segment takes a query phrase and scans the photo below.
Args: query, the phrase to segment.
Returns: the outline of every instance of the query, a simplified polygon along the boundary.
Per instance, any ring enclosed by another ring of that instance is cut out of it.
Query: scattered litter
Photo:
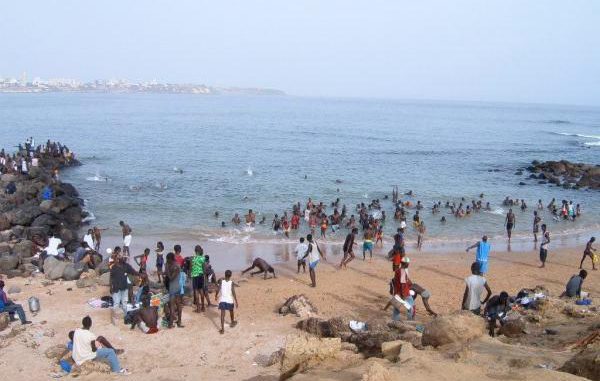
[[[367,325],[365,322],[361,322],[353,320],[352,319],[349,323],[349,326],[352,331],[357,332],[363,332],[367,331]]]

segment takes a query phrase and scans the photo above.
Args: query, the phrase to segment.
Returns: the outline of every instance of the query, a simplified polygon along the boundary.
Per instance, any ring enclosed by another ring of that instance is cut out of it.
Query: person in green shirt
[[[209,297],[205,291],[205,287],[204,287],[206,279],[205,272],[206,274],[206,261],[202,247],[199,245],[195,245],[195,254],[191,261],[191,274],[194,296],[194,302],[196,305],[196,312],[198,313],[206,310],[204,305],[205,297],[209,307],[211,305]],[[197,297],[199,293],[200,298]]]

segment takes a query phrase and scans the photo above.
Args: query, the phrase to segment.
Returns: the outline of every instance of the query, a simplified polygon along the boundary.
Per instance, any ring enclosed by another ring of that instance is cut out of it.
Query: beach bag
[[[40,310],[40,306],[39,299],[35,297],[31,296],[28,300],[29,309],[31,313],[36,313]]]

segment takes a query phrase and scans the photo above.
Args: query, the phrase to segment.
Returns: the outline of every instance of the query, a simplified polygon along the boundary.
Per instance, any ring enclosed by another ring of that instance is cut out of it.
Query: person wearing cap
[[[489,255],[491,248],[490,244],[489,244],[487,235],[484,235],[480,241],[467,248],[466,250],[468,253],[470,249],[477,248],[476,257],[476,261],[479,266],[479,274],[483,275],[487,274],[488,270],[488,261]]]

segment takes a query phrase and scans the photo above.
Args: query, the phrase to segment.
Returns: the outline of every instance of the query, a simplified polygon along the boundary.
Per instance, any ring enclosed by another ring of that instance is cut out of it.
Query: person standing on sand
[[[195,254],[191,261],[191,273],[193,289],[193,296],[196,307],[196,314],[205,311],[205,297],[209,306],[210,306],[210,300],[208,296],[205,292],[205,281],[206,283],[205,270],[206,262],[203,250],[200,245],[195,245]]]
[[[98,252],[100,251],[101,242],[102,236],[102,231],[108,230],[110,228],[100,228],[94,225],[93,230],[94,250]]]
[[[589,256],[592,262],[592,270],[597,270],[595,266],[598,261],[597,256],[595,253],[596,249],[592,246],[595,241],[595,237],[591,237],[589,241],[587,243],[580,264],[579,269],[582,269],[583,263],[587,256],[588,258]]]
[[[230,311],[230,327],[232,328],[236,326],[237,322],[234,317],[234,308],[239,308],[239,304],[237,298],[235,290],[236,286],[231,278],[232,274],[231,270],[226,270],[224,279],[219,279],[218,285],[217,296],[219,296],[219,309],[221,312],[221,325],[220,334],[224,334],[224,324],[226,311]]]
[[[542,242],[540,246],[540,253],[539,253],[541,264],[540,268],[544,268],[547,257],[548,252],[548,248],[550,241],[550,234],[547,230],[547,228],[546,224],[542,224],[541,228],[542,230]]]
[[[132,230],[130,226],[123,221],[120,221],[119,224],[120,225],[122,229],[123,243],[123,254],[127,256],[129,256],[129,246],[131,245],[132,237]]]
[[[488,264],[489,254],[491,249],[491,245],[487,242],[488,238],[486,234],[482,238],[482,240],[467,248],[466,251],[468,251],[473,248],[477,248],[476,257],[476,262],[478,265],[478,274],[484,275],[488,273]]]
[[[164,262],[164,258],[163,255],[164,251],[164,247],[163,242],[159,241],[155,250],[156,256],[156,266],[158,279],[158,283],[162,283],[162,278]]]
[[[353,228],[351,232],[346,237],[343,247],[343,258],[340,264],[340,268],[346,268],[348,263],[352,261],[355,257],[353,250],[354,246],[357,245],[355,238],[358,233],[358,228]]]
[[[510,207],[509,211],[506,216],[505,221],[505,225],[507,233],[508,240],[509,242],[511,241],[512,231],[514,228],[516,224],[516,218],[511,208]]]
[[[533,228],[534,243],[538,241],[537,235],[539,232],[539,228],[541,220],[541,219],[539,216],[537,211],[534,211]]]
[[[135,256],[133,259],[135,263],[139,266],[139,273],[142,274],[147,274],[147,266],[148,258],[150,253],[150,249],[146,248],[143,253],[142,255]]]
[[[126,261],[126,257],[122,256],[118,256],[110,269],[110,289],[113,300],[113,309],[118,309],[120,304],[125,314],[127,311],[127,304],[129,300],[129,288],[128,275],[139,275]],[[135,301],[131,300],[132,304]],[[117,252],[116,248],[114,252]]]
[[[426,231],[426,229],[424,221],[421,221],[417,226],[417,234],[418,232],[417,239],[417,249],[420,250],[422,249],[422,245],[424,236]]]
[[[168,253],[166,259],[166,274],[169,280],[168,284],[169,300],[169,310],[170,308],[168,328],[173,328],[173,324],[176,320],[177,327],[183,328],[182,321],[183,297],[183,291],[185,284],[185,274],[175,259],[175,254],[171,253]]]
[[[307,237],[308,245],[308,249],[306,253],[303,258],[306,259],[308,256],[309,266],[309,273],[311,281],[311,285],[313,288],[316,287],[316,268],[319,263],[321,258],[325,261],[327,261],[325,256],[316,242],[314,242],[312,234],[308,234]]]
[[[245,217],[246,225],[249,227],[251,227],[255,225],[256,221],[255,222],[256,217],[252,209],[249,209],[248,213]]]
[[[303,269],[304,274],[306,271],[306,261],[304,258],[304,256],[308,249],[308,245],[305,243],[305,239],[304,237],[300,237],[299,241],[300,243],[296,245],[295,251],[297,259],[297,274],[298,272],[299,274],[301,266]]]

